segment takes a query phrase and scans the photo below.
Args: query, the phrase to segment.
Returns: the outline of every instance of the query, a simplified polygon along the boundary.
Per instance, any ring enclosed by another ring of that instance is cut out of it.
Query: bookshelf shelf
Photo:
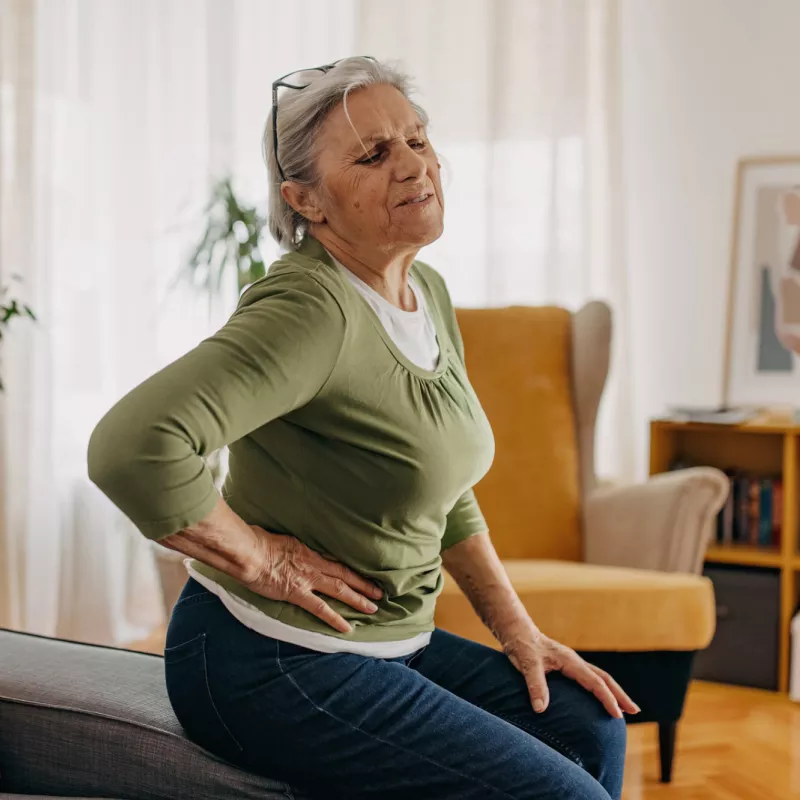
[[[734,545],[715,546],[709,547],[706,553],[705,560],[720,563],[739,564],[769,567],[782,567],[783,559],[778,548],[755,547],[746,545],[732,544]]]
[[[778,685],[781,692],[789,692],[790,622],[800,599],[800,537],[798,531],[800,515],[800,425],[756,419],[751,422],[736,426],[704,423],[685,423],[674,420],[653,420],[650,426],[650,475],[667,472],[675,461],[684,460],[690,463],[740,471],[757,475],[781,477],[783,489],[781,545],[772,547],[736,543],[723,545],[716,543],[708,548],[704,559],[708,562],[777,569],[780,575],[780,628],[778,661],[779,665]]]
[[[685,431],[689,430],[700,431],[735,431],[740,434],[782,434],[789,433],[800,434],[800,425],[768,422],[756,418],[752,421],[737,425],[729,425],[714,423],[682,422],[670,419],[662,419],[654,420],[653,424],[657,424],[663,430],[674,430]]]

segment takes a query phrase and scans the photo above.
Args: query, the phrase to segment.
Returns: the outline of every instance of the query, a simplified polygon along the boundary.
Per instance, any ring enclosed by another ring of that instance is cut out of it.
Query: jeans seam
[[[548,732],[530,724],[527,719],[519,715],[508,715],[497,712],[478,704],[473,704],[487,712],[504,720],[515,727],[520,728],[530,735],[542,740],[547,744],[559,751],[582,768],[585,769],[583,761],[577,753],[570,747],[558,739]]]
[[[203,658],[203,670],[207,693],[211,706],[218,720],[241,753],[243,748],[231,731],[220,714],[212,695],[208,675],[206,651],[205,643],[206,639],[206,633],[200,634],[203,638],[202,654]]]
[[[217,596],[209,591],[204,591],[178,600],[173,607],[175,609],[181,609],[185,607],[192,606],[201,603],[213,601]]]
[[[207,598],[203,597],[203,598],[194,602],[189,602],[194,598],[190,598],[187,602],[174,606],[174,611],[180,611],[188,607],[193,607],[197,605],[200,605],[212,603],[217,599],[216,595],[212,595],[211,597]]]
[[[283,667],[280,656],[280,642],[276,640],[276,662],[282,675],[287,678],[297,691],[319,712],[354,730],[391,748],[399,750],[429,763],[438,768],[452,773],[467,781],[483,786],[512,800],[517,800],[513,796],[480,780],[468,776],[451,767],[440,763],[428,757],[381,738],[346,720],[342,719],[319,705],[306,693],[293,676],[286,672]]]

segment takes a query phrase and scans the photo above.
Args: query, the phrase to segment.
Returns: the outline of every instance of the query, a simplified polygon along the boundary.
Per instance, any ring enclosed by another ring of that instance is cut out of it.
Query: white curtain
[[[457,305],[486,306],[555,304],[576,310],[589,299],[605,299],[613,306],[615,327],[613,366],[600,417],[597,453],[600,474],[617,479],[633,478],[634,460],[627,368],[627,292],[621,242],[621,170],[618,129],[617,0],[409,0],[366,0],[359,8],[356,52],[402,61],[418,83],[421,103],[431,114],[430,134],[445,167],[446,235],[420,255],[443,273]]]
[[[265,181],[259,146],[273,78],[297,68],[321,64],[354,53],[401,60],[416,80],[432,120],[431,135],[446,167],[446,234],[422,255],[445,275],[457,305],[560,303],[574,309],[590,297],[605,297],[615,305],[619,345],[624,343],[626,297],[623,266],[618,254],[615,0],[357,0],[292,3],[264,0],[0,0],[0,276],[5,285],[13,272],[24,278],[19,290],[41,321],[14,323],[3,348],[2,373],[8,388],[1,400],[0,624],[79,639],[117,643],[138,637],[163,621],[151,547],[86,479],[85,448],[94,423],[121,395],[222,324],[236,299],[231,290],[210,316],[203,298],[167,288],[200,229],[211,178],[230,171],[243,199],[263,205]],[[616,354],[614,378],[604,412],[600,451],[604,472],[626,476],[630,463],[624,347]]]

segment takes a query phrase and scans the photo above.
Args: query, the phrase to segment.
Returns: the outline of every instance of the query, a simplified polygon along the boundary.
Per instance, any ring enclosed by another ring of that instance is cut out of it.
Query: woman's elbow
[[[96,485],[107,494],[112,495],[114,487],[130,479],[132,466],[136,464],[142,449],[143,436],[127,425],[107,415],[96,425],[89,439],[87,450],[87,470],[90,481]]]
[[[118,446],[118,439],[109,433],[101,421],[94,429],[90,437],[87,450],[87,470],[90,481],[102,489],[113,483],[124,462],[122,447]]]

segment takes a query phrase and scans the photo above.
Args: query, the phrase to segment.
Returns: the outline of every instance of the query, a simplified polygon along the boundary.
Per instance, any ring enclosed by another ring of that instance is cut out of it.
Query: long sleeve
[[[282,269],[254,285],[240,299],[239,306],[227,323],[214,335],[134,388],[110,409],[93,430],[88,449],[89,477],[133,522],[147,538],[160,539],[198,522],[210,512],[219,498],[203,456],[306,404],[316,395],[332,373],[344,340],[345,318],[335,298],[310,274]]]

